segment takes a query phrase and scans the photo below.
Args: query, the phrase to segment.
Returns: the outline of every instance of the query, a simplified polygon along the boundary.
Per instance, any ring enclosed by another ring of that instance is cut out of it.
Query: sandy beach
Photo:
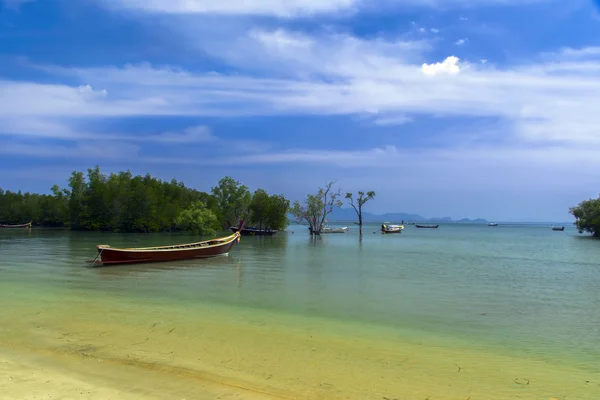
[[[20,305],[19,312],[8,317],[0,333],[2,380],[0,388],[4,399],[68,399],[72,398],[125,399],[228,399],[417,399],[444,400],[567,399],[575,393],[580,400],[596,400],[600,389],[598,372],[560,365],[550,365],[542,361],[492,353],[487,350],[440,343],[434,344],[403,339],[392,332],[380,331],[378,340],[373,340],[375,333],[350,325],[334,325],[318,319],[293,319],[278,315],[228,312],[226,308],[196,307],[187,314],[165,307],[156,307],[152,310],[135,308],[133,303],[122,302],[108,313],[94,306],[94,301],[77,304],[73,301],[33,307]],[[69,317],[77,308],[78,318]],[[85,304],[85,313],[77,306]]]
[[[43,355],[20,351],[0,349],[0,391],[2,399],[10,400],[49,399],[101,399],[105,400],[114,399],[126,400],[141,399],[239,399],[252,400],[281,398],[206,381],[202,382],[171,373],[167,380],[163,374],[137,368],[111,364],[107,365],[100,360],[80,358],[72,356]]]

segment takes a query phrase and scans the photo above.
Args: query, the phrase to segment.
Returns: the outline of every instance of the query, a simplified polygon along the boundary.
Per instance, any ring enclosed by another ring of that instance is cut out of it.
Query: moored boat
[[[333,228],[331,227],[323,227],[320,233],[323,234],[343,233],[345,233],[350,229],[347,227]]]
[[[228,254],[235,243],[239,242],[241,234],[238,231],[229,236],[193,243],[164,246],[139,248],[113,248],[108,245],[97,245],[98,255],[95,260],[89,262],[95,265],[112,265],[125,264],[144,263],[165,262],[207,258]],[[240,231],[243,227],[243,221],[239,227]]]
[[[240,232],[242,236],[272,236],[278,232],[277,230],[263,229],[262,229],[250,227],[240,230],[242,231]],[[239,231],[238,228],[232,227],[231,226],[230,230],[234,233]]]
[[[0,228],[7,229],[26,228],[31,228],[32,226],[32,222],[30,222],[25,224],[11,225],[0,224]]]
[[[498,224],[496,223],[491,222],[487,224],[489,225],[487,226],[494,227],[498,226]]]
[[[421,225],[417,224],[416,226],[415,224],[416,228],[423,228],[432,229],[436,229],[440,226],[438,225]]]
[[[552,227],[552,230],[555,231],[564,231],[565,229],[565,227],[563,226],[561,227]]]
[[[231,222],[230,224],[228,220],[228,224],[230,225],[230,230],[235,233],[239,231],[242,236],[272,236],[278,232],[277,230],[269,229],[264,229],[253,227],[245,227],[240,230],[238,227],[231,226]]]
[[[404,226],[403,225],[383,224],[382,223],[381,229],[382,233],[387,234],[400,233],[404,230]]]

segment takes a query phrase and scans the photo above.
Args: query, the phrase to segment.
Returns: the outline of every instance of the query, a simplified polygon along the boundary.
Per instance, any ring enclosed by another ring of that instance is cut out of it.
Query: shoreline
[[[0,331],[0,361],[3,375],[14,377],[0,386],[7,399],[22,399],[42,393],[58,397],[75,393],[86,398],[151,399],[175,398],[298,399],[352,399],[379,400],[386,398],[453,400],[558,399],[576,397],[581,400],[594,400],[600,388],[600,374],[573,366],[545,362],[515,355],[499,354],[488,349],[459,346],[455,343],[434,343],[425,338],[420,341],[407,340],[392,330],[368,332],[320,319],[287,317],[266,313],[252,313],[242,310],[197,305],[183,311],[165,305],[147,304],[142,308],[134,301],[122,298],[108,304],[83,294],[75,297],[47,297],[43,303],[19,303],[19,296],[4,299],[12,311]]]
[[[226,399],[233,398],[247,400],[272,400],[292,398],[262,393],[248,389],[201,379],[196,376],[188,376],[184,373],[171,371],[166,376],[164,371],[154,370],[133,365],[125,365],[104,360],[71,355],[49,354],[28,350],[0,348],[0,387],[3,400],[15,400],[44,398],[53,399],[68,399],[72,398],[133,400],[141,398],[151,400],[170,398],[191,399]]]

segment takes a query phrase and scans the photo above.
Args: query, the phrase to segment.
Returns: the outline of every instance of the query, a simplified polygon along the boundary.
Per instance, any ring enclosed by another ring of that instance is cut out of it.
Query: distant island
[[[384,222],[399,222],[403,221],[407,223],[413,222],[418,223],[453,223],[476,224],[488,224],[487,220],[482,218],[472,219],[465,218],[459,220],[455,220],[450,217],[439,217],[429,218],[429,219],[417,214],[401,213],[394,213],[376,214],[367,212],[363,212],[363,221],[367,223],[370,222],[375,222],[379,223]],[[353,221],[357,219],[356,212],[351,208],[336,208],[328,217],[328,222],[344,222]],[[290,220],[294,220],[293,216],[290,216]]]

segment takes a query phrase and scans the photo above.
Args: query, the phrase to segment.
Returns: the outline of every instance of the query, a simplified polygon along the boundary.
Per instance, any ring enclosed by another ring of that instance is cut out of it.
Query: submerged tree
[[[291,203],[282,195],[273,195],[269,196],[267,192],[263,189],[259,189],[254,192],[249,208],[250,212],[250,224],[259,227],[259,229],[264,229],[283,230],[288,224],[288,219],[287,214]]]
[[[570,208],[570,212],[576,219],[575,223],[580,233],[587,232],[591,233],[595,237],[600,237],[600,197],[596,199],[591,199],[583,201],[575,207]]]
[[[300,222],[307,222],[311,235],[320,235],[326,221],[327,216],[333,211],[335,207],[341,207],[343,203],[339,199],[341,192],[340,190],[334,191],[333,186],[335,182],[328,182],[324,188],[319,188],[318,193],[307,195],[303,204],[296,200],[291,210],[292,215]]]
[[[366,193],[359,191],[357,198],[355,203],[352,193],[347,193],[345,198],[349,200],[350,205],[353,207],[357,214],[359,222],[358,221],[360,235],[362,235],[363,218],[362,213],[362,208],[364,204],[371,200],[375,197],[375,191],[370,191]]]
[[[288,214],[290,210],[290,201],[286,199],[283,195],[272,195],[269,197],[269,201],[266,213],[266,224],[270,229],[281,230],[285,229],[289,225]]]

